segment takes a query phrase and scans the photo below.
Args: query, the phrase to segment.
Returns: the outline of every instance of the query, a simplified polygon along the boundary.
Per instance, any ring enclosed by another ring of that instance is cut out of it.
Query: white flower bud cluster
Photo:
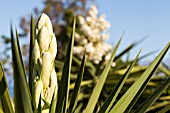
[[[104,43],[104,42],[107,38],[108,40],[109,34],[104,32],[110,27],[110,23],[104,18],[106,18],[105,15],[99,15],[98,11],[95,5],[92,5],[90,8],[86,17],[84,17],[80,15],[78,16],[79,24],[78,22],[80,29],[80,33],[76,32],[75,35],[75,40],[77,44],[78,45],[74,46],[73,51],[74,54],[81,58],[82,57],[84,52],[82,51],[86,51],[87,57],[88,55],[89,60],[93,61],[96,65],[97,64],[101,61],[103,56],[107,54],[112,48],[112,45]]]
[[[35,107],[38,108],[38,105],[40,96],[41,94],[41,98],[42,98],[48,102],[51,103],[52,97],[54,92],[58,93],[57,92],[57,87],[58,89],[57,82],[57,76],[54,67],[54,61],[56,56],[57,50],[57,44],[55,36],[53,32],[53,30],[51,22],[49,18],[46,14],[42,14],[39,19],[36,25],[35,30],[35,40],[33,50],[33,60],[34,64],[33,71],[33,76],[35,87]]]

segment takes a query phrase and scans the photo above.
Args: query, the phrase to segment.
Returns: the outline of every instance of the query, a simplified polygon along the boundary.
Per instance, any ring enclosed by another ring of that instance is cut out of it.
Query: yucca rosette
[[[40,95],[42,96],[40,97],[46,101],[46,102],[51,103],[51,101],[54,93],[54,98],[56,98],[57,88],[58,88],[57,81],[57,76],[55,71],[54,62],[57,52],[57,44],[55,35],[54,35],[52,26],[51,22],[49,18],[46,14],[43,13],[39,18],[35,28],[35,40],[33,50],[33,60],[34,64],[33,71],[33,75],[35,90],[34,101],[35,105],[34,105],[36,109],[38,108]],[[43,106],[43,101],[42,104]]]

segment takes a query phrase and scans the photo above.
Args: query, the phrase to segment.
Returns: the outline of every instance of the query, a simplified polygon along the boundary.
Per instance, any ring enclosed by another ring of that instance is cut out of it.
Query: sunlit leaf
[[[84,112],[87,113],[91,113],[93,112],[97,102],[102,89],[104,84],[109,71],[112,63],[114,59],[119,46],[122,39],[123,38],[121,38],[115,48],[109,61],[101,75],[100,78],[95,87],[93,90],[92,94],[86,108]]]
[[[27,84],[25,71],[23,65],[22,57],[19,45],[18,36],[16,32],[16,34],[17,42],[15,39],[13,34],[12,27],[11,28],[11,35],[12,51],[12,60],[13,64],[14,78],[14,96],[15,108],[15,112],[20,113],[31,113],[33,112],[32,109],[30,94],[28,84]]]
[[[135,98],[136,100],[134,101],[135,103],[138,98],[134,97],[140,93],[137,92],[141,91],[139,92],[142,93],[144,89],[146,86],[146,85],[150,78],[153,74],[163,58],[168,50],[170,45],[170,43],[167,44],[167,45],[155,59],[148,68],[140,77],[128,90],[123,96],[117,103],[113,108],[111,111],[111,113],[123,113],[129,105],[133,100]],[[139,89],[142,88],[142,90]]]
[[[131,71],[137,60],[140,53],[141,52],[139,52],[134,61],[129,67],[127,70],[124,75],[119,82],[112,91],[109,96],[106,100],[102,107],[100,109],[98,113],[101,113],[106,112],[106,113],[110,111],[110,110],[118,95],[123,86]]]
[[[137,113],[142,113],[146,111],[146,109],[150,107],[156,100],[163,92],[170,84],[170,77],[162,84],[161,85],[154,93],[153,91],[153,94],[148,97],[135,111]]]
[[[71,98],[69,107],[68,112],[71,113],[72,113],[72,110],[73,112],[77,104],[77,97],[79,96],[77,96],[79,92],[81,86],[81,82],[83,77],[85,65],[86,60],[86,56],[84,54],[83,59],[78,73],[77,78],[73,91]]]
[[[75,25],[76,21],[74,18],[74,20],[73,29],[71,37],[69,43],[65,59],[64,64],[64,68],[63,68],[61,80],[58,88],[58,95],[56,108],[56,112],[59,113],[64,113],[66,112],[68,97],[69,89],[70,79],[70,75],[72,60],[72,50],[74,42]]]
[[[12,108],[12,103],[10,98],[8,86],[6,80],[4,71],[2,65],[1,61],[0,63],[0,97],[3,110],[5,113],[14,113],[13,106]]]

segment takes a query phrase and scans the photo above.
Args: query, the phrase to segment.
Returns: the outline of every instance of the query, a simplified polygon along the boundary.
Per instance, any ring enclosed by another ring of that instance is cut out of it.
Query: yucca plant
[[[57,81],[57,75],[55,71],[54,64],[55,64],[54,59],[57,51],[56,44],[56,40],[53,34],[52,26],[48,17],[44,14],[42,14],[39,19],[34,29],[33,18],[31,23],[30,54],[29,61],[30,59],[29,68],[29,78],[27,83],[26,74],[23,62],[19,44],[18,35],[16,31],[16,36],[13,35],[12,25],[11,28],[11,33],[12,55],[14,78],[14,104],[12,99],[10,98],[5,76],[2,64],[0,64],[0,91],[1,105],[4,113],[10,113],[34,113],[46,112],[53,113],[81,113],[79,112],[90,113],[97,112],[102,113],[106,112],[115,113],[131,112],[140,113],[146,112],[154,103],[160,96],[170,84],[170,78],[164,78],[164,82],[160,84],[154,92],[145,100],[139,105],[135,103],[140,99],[140,98],[145,89],[149,82],[152,76],[156,70],[170,47],[170,42],[165,47],[149,66],[143,70],[139,77],[130,87],[126,89],[125,93],[120,97],[120,91],[127,85],[124,85],[127,79],[131,72],[135,70],[136,63],[139,59],[140,51],[133,61],[128,63],[128,67],[125,71],[121,71],[122,75],[116,85],[111,87],[111,92],[107,93],[105,101],[103,103],[99,103],[99,99],[102,93],[102,90],[107,80],[115,80],[113,79],[109,79],[109,71],[114,70],[111,67],[113,61],[117,58],[116,53],[121,42],[122,37],[115,47],[113,51],[110,59],[107,65],[96,74],[99,76],[94,76],[93,81],[94,87],[92,93],[87,95],[82,94],[91,87],[92,83],[83,80],[85,70],[90,64],[86,62],[86,56],[85,54],[80,65],[78,74],[75,78],[76,80],[73,86],[69,83],[71,82],[72,58],[75,62],[77,60],[72,55],[72,51],[74,43],[74,38],[76,18],[74,20],[72,34],[70,37],[70,39],[67,50],[61,76],[58,76],[59,80]],[[169,104],[162,109],[158,112],[163,113],[169,110]],[[87,101],[80,101],[85,96],[89,97]],[[115,71],[114,74],[121,74]]]

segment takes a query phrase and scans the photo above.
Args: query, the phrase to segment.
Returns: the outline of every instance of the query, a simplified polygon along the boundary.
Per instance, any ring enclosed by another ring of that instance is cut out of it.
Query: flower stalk
[[[57,44],[55,35],[54,35],[52,26],[51,22],[49,18],[46,14],[43,13],[39,18],[35,28],[35,41],[33,51],[33,64],[34,62],[33,71],[33,77],[35,90],[34,94],[35,94],[33,98],[34,98],[34,106],[36,109],[38,108],[40,95],[42,96],[40,97],[46,101],[46,102],[51,103],[52,97],[54,92],[57,93],[58,86],[57,81],[57,77],[54,66],[54,62],[57,52]],[[43,100],[41,103],[42,107],[44,105]],[[56,94],[53,95],[55,95],[54,98],[56,98]]]

